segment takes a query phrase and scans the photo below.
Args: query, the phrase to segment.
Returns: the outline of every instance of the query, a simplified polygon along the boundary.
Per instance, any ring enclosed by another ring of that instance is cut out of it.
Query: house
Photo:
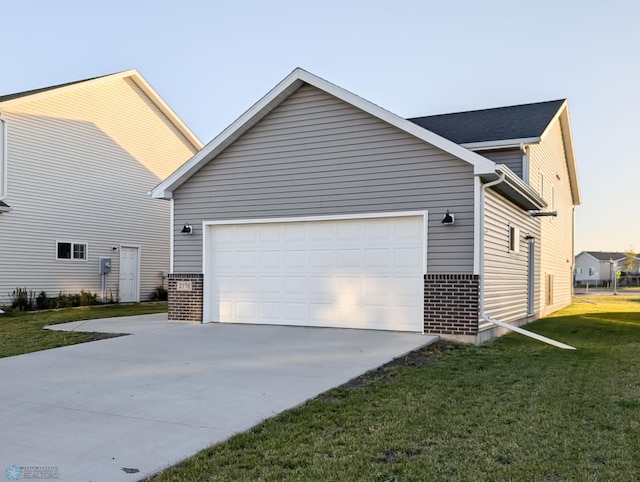
[[[169,282],[169,318],[175,320],[341,327],[434,333],[464,341],[480,342],[502,333],[492,320],[520,325],[570,304],[573,266],[573,212],[580,200],[567,103],[558,101],[406,120],[302,69],[296,69],[244,114],[151,192],[153,198],[169,200],[172,212],[172,264]]]
[[[148,196],[149,189],[166,177],[203,147],[197,138],[135,69],[114,74],[0,97],[0,306],[8,303],[10,293],[18,287],[55,296],[61,292],[73,294],[84,290],[125,302],[144,300],[161,284],[169,269],[169,205],[152,201]]]
[[[610,286],[617,272],[621,271],[621,284],[638,284],[640,260],[637,256],[629,256],[624,252],[582,251],[575,258],[574,279],[577,286],[590,286],[594,287],[603,286]]]

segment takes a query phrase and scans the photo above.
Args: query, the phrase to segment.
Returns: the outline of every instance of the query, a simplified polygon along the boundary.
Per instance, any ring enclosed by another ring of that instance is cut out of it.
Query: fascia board
[[[209,161],[252,126],[265,116],[305,82],[379,119],[404,131],[409,134],[445,151],[462,160],[466,161],[474,167],[474,174],[486,174],[495,172],[495,163],[488,159],[417,125],[300,68],[296,68],[261,99],[257,102],[192,158],[151,191],[151,196],[158,199],[161,192],[172,191],[184,182],[205,163]]]
[[[520,148],[522,145],[539,143],[541,139],[540,137],[531,137],[529,138],[510,139],[491,141],[486,141],[460,144],[461,146],[473,151],[478,150],[503,149],[510,148]]]
[[[51,89],[45,91],[23,96],[0,103],[0,108],[7,108],[24,103],[42,99],[62,93],[69,92],[86,87],[87,86],[98,84],[116,78],[122,78],[137,74],[139,75],[135,69],[131,69],[129,70],[80,82],[77,82],[69,85]]]
[[[541,209],[547,206],[547,204],[534,189],[517,176],[510,168],[502,164],[497,166],[496,170],[505,174],[505,177],[509,185],[510,185],[519,192],[518,193],[528,200],[534,205]]]
[[[188,140],[196,150],[202,149],[203,144],[200,140],[187,126],[174,111],[162,98],[136,69],[131,69],[126,77],[130,77],[136,84],[152,101],[158,108]]]
[[[21,97],[0,103],[0,108],[7,108],[22,104],[27,102],[31,102],[63,93],[70,92],[115,79],[131,78],[134,83],[143,91],[158,108],[187,139],[193,146],[197,150],[201,149],[203,144],[197,137],[182,121],[177,115],[142,76],[136,69],[128,70],[97,78],[76,83]]]
[[[566,99],[545,129],[541,136],[542,140],[549,132],[556,121],[560,122],[561,129],[566,158],[573,204],[576,205],[581,205],[581,197],[574,150],[568,108],[568,103]]]

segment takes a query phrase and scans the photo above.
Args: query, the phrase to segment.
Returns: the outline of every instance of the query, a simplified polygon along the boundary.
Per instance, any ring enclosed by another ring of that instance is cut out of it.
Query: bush
[[[53,300],[49,298],[48,297],[45,291],[41,291],[37,296],[35,300],[36,302],[36,309],[41,310],[51,309],[52,302]]]
[[[37,296],[34,296],[34,292],[25,288],[18,288],[9,295],[11,299],[11,309],[21,311],[56,309],[83,306],[89,306],[99,304],[97,294],[87,291],[81,290],[80,294],[67,294],[60,292],[57,296],[50,298],[45,291],[41,291]]]
[[[154,291],[150,294],[150,301],[167,301],[168,299],[168,291],[162,285],[156,287]]]
[[[9,295],[11,299],[11,308],[15,310],[22,311],[29,311],[33,309],[34,303],[34,292],[25,288],[20,288],[18,287],[11,293]]]
[[[79,296],[79,300],[80,306],[89,306],[93,305],[98,304],[97,298],[97,294],[82,290]]]

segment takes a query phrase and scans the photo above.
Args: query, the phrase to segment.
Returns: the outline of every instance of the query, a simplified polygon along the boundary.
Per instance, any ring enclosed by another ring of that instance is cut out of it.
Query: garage
[[[411,212],[323,217],[204,222],[204,322],[218,322],[290,325],[423,332],[423,276],[426,271],[426,212]]]

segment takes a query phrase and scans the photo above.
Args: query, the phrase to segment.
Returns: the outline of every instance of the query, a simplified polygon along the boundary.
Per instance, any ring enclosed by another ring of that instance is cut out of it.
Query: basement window
[[[69,259],[74,260],[87,260],[87,243],[60,242],[56,242],[56,259],[61,260]]]
[[[508,243],[509,252],[513,252],[516,253],[520,251],[520,232],[519,228],[509,225],[509,238]]]

